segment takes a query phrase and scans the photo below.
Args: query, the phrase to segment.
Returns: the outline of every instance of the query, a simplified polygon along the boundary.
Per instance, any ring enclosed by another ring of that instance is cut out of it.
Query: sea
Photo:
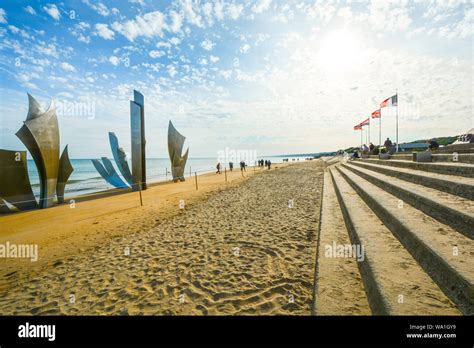
[[[69,178],[68,182],[65,189],[65,198],[75,197],[81,195],[104,191],[114,188],[103,179],[96,170],[92,163],[91,159],[70,159],[74,170]],[[171,180],[170,160],[167,158],[151,158],[146,160],[147,183],[151,183]],[[217,161],[215,157],[213,158],[188,158],[184,173],[186,178],[197,173],[198,175],[204,173],[215,172]],[[34,161],[29,159],[28,162],[28,169],[31,186],[34,194],[38,198],[40,193],[39,176]],[[282,163],[285,157],[277,156],[267,156],[263,159],[269,159],[273,164]],[[304,157],[295,156],[288,161],[303,161]],[[113,164],[119,176],[121,175],[113,159],[109,158]],[[239,164],[234,162],[234,170],[238,168]],[[228,164],[223,163],[221,168],[228,167]],[[248,165],[254,165],[254,163],[248,163]],[[131,162],[129,166],[131,169]]]

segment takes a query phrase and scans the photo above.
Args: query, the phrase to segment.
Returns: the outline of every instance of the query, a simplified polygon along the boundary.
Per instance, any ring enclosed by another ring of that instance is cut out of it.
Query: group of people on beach
[[[240,170],[242,171],[246,171],[246,166],[248,165],[244,162],[246,161],[240,161]],[[216,174],[221,174],[221,164],[219,161],[216,166],[216,170],[217,168]],[[233,162],[229,162],[229,170],[232,171],[233,171],[234,164]]]
[[[264,160],[262,159],[257,161],[258,163],[258,167],[266,167],[269,171],[271,168],[272,162],[269,160]],[[239,162],[240,168],[241,171],[246,171],[247,164],[243,160]],[[220,161],[216,165],[216,174],[221,174],[222,172],[222,166]],[[229,162],[229,171],[233,171],[234,164],[233,162]]]
[[[269,169],[271,168],[271,164],[272,164],[270,160],[266,160],[260,159],[262,160],[258,160],[258,166],[261,167],[267,167]]]

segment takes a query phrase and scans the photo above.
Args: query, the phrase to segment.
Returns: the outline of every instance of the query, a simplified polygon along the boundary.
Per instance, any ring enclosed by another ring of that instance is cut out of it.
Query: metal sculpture
[[[30,152],[34,160],[39,173],[40,183],[40,193],[39,204],[41,208],[46,208],[53,205],[57,183],[59,164],[59,131],[58,124],[54,102],[52,101],[47,111],[43,112],[39,103],[28,93],[29,103],[29,108],[26,120],[24,124],[16,134]]]
[[[44,112],[40,104],[27,92],[29,104],[28,113],[23,125],[16,134],[32,155],[39,175],[40,185],[39,205],[32,191],[28,175],[26,151],[18,151],[0,150],[0,213],[11,212],[18,209],[25,210],[39,208],[46,208],[52,206],[56,195],[60,204],[64,201],[64,189],[73,168],[70,162],[66,145],[60,159],[59,155],[59,130],[54,101],[50,103],[48,110]]]
[[[187,149],[185,155],[181,156],[184,143],[186,138],[177,131],[173,125],[171,121],[169,121],[168,134],[168,147],[169,155],[171,163],[171,169],[173,180],[174,182],[181,181],[185,181],[184,174],[185,165],[188,157],[189,148]]]
[[[64,203],[64,197],[65,187],[69,178],[73,171],[73,168],[69,158],[68,151],[68,147],[67,144],[63,151],[59,161],[59,168],[57,185],[56,190],[56,194],[58,203]]]
[[[116,165],[123,177],[131,187],[132,183],[133,185],[133,180],[132,175],[127,162],[125,151],[119,147],[118,139],[114,132],[109,132],[109,140],[112,152]]]
[[[146,189],[146,165],[145,161],[146,157],[145,152],[145,147],[146,143],[145,136],[144,111],[144,96],[138,91],[134,90],[134,100],[130,102],[131,133],[131,144],[132,150],[131,154],[132,164],[132,189],[135,191],[139,189],[139,183],[141,183],[141,188],[142,190]]]
[[[0,198],[0,212],[5,213],[11,211],[6,202],[21,210],[26,210],[39,208],[32,190],[27,169],[27,162],[26,151],[13,151],[0,149]]]
[[[98,159],[93,159],[92,162],[94,166],[99,173],[108,183],[116,188],[127,188],[128,186],[120,177],[115,170],[110,160],[105,157],[101,157],[102,163]]]

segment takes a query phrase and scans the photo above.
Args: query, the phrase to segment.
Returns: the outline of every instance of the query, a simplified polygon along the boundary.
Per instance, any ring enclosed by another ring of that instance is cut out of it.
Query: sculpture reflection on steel
[[[109,132],[109,140],[113,156],[116,164],[119,170],[123,177],[130,186],[132,185],[133,181],[132,175],[129,168],[126,157],[125,151],[119,147],[118,139],[114,132]]]
[[[10,212],[12,208],[22,210],[34,209],[38,207],[45,208],[52,206],[56,195],[58,196],[58,202],[64,202],[64,188],[73,169],[68,157],[67,146],[59,159],[59,130],[55,107],[52,100],[47,112],[43,111],[40,104],[28,93],[29,107],[27,117],[23,125],[16,134],[32,155],[39,175],[40,187],[39,205],[32,191],[28,175],[26,151],[14,151],[0,150],[0,207],[0,212]]]
[[[39,174],[40,182],[40,193],[39,204],[41,208],[46,208],[52,206],[54,202],[59,166],[59,130],[55,107],[52,101],[47,111],[43,112],[38,102],[28,93],[29,103],[29,108],[27,118],[24,124],[16,134],[30,152],[35,162]]]
[[[69,177],[73,173],[73,168],[69,158],[68,151],[68,147],[67,144],[63,151],[59,161],[59,168],[57,185],[56,190],[56,194],[58,203],[64,203],[64,197],[65,187]]]
[[[37,209],[38,206],[31,188],[27,167],[26,151],[13,151],[0,149],[0,198],[0,212],[10,212],[10,208],[7,206],[6,202],[21,210]]]
[[[169,155],[171,163],[171,170],[174,182],[181,181],[185,181],[184,174],[184,170],[185,166],[188,156],[189,148],[187,149],[185,155],[181,156],[184,143],[186,138],[177,131],[173,125],[171,121],[169,121],[168,134],[168,147]]]
[[[131,139],[132,180],[132,189],[135,191],[139,189],[139,183],[141,183],[141,189],[146,190],[146,162],[145,147],[146,143],[145,139],[144,100],[144,96],[138,91],[134,90],[134,100],[130,102]]]

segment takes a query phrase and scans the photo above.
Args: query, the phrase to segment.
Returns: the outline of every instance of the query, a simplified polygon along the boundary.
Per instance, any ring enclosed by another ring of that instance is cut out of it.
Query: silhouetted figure
[[[439,149],[439,144],[433,139],[428,142],[430,145],[428,147],[430,151]]]
[[[217,172],[216,170],[216,174],[221,174],[221,169],[220,171],[221,165],[219,161],[216,166]]]
[[[229,168],[231,172],[233,169],[233,162],[229,162]]]
[[[268,170],[270,170],[271,166],[271,161],[269,160],[268,159],[267,164]]]

